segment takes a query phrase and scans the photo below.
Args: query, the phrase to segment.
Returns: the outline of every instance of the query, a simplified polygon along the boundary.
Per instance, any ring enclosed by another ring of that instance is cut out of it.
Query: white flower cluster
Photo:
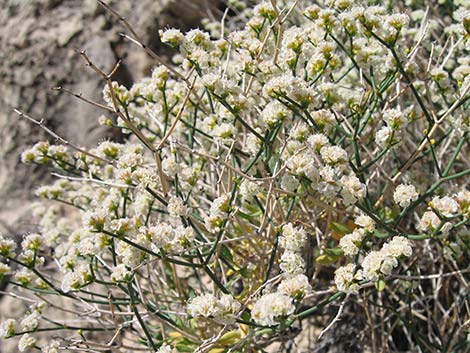
[[[429,234],[440,232],[447,235],[454,226],[453,220],[462,216],[468,218],[470,207],[469,209],[470,201],[470,192],[467,190],[463,190],[452,196],[436,196],[428,203],[429,209],[423,213],[417,226],[417,229],[421,232]]]
[[[13,253],[16,248],[16,243],[14,240],[5,238],[0,232],[0,255],[6,257],[13,256]]]
[[[381,277],[390,275],[393,268],[398,267],[398,260],[403,257],[410,257],[412,254],[411,242],[406,238],[402,236],[395,236],[378,251],[370,251],[362,260],[360,267],[351,263],[347,265],[338,268],[335,272],[335,283],[338,290],[344,292],[357,293],[360,283],[362,280],[377,282]]]
[[[41,352],[44,353],[59,353],[60,351],[60,342],[57,340],[51,340],[48,344],[41,347]]]
[[[207,294],[198,296],[191,299],[187,306],[187,310],[190,315],[195,318],[199,317],[210,318],[221,324],[233,324],[240,309],[241,304],[230,295],[229,294],[225,294],[218,298],[211,294]]]
[[[444,217],[451,217],[455,215],[458,211],[459,210],[459,206],[457,202],[454,198],[448,196],[440,197],[437,196],[433,198],[429,204],[430,207],[438,212],[438,214],[442,215]]]
[[[0,338],[8,338],[14,335],[16,330],[17,323],[15,319],[7,319],[0,324]]]
[[[345,255],[350,256],[355,256],[359,252],[361,243],[365,237],[366,233],[364,229],[359,228],[350,233],[345,235],[340,239],[339,246],[343,251]]]
[[[129,280],[133,272],[129,270],[125,264],[119,264],[112,269],[112,274],[111,272],[110,279],[114,282],[120,282]]]
[[[401,236],[394,236],[390,242],[385,244],[380,251],[371,251],[363,260],[361,265],[363,269],[362,274],[365,280],[376,281],[383,275],[390,275],[393,268],[395,268],[398,264],[398,259],[401,257],[407,257],[411,256],[412,252],[411,244],[409,240]]]
[[[230,208],[230,195],[226,194],[215,199],[212,203],[210,209],[209,215],[205,219],[205,224],[208,230],[212,232],[216,232],[220,231],[223,221]]]
[[[273,292],[275,293],[270,293],[263,296],[255,303],[251,311],[252,318],[258,323],[262,325],[269,326],[275,325],[279,323],[282,319],[287,317],[293,313],[295,309],[295,306],[291,297],[287,295],[283,294],[279,292]]]
[[[167,208],[170,215],[175,216],[180,216],[185,217],[188,215],[189,211],[188,207],[186,207],[181,199],[174,197],[173,197],[169,200]]]
[[[21,352],[25,352],[29,350],[31,348],[35,347],[36,343],[36,339],[32,336],[27,333],[22,335],[18,343],[18,350]]]
[[[349,233],[340,238],[339,244],[340,248],[346,256],[354,256],[358,254],[360,250],[363,241],[367,235],[373,233],[375,229],[376,225],[373,219],[366,215],[362,214],[358,215],[354,222],[359,228],[354,229],[352,233]]]
[[[417,200],[419,195],[418,194],[414,186],[412,185],[408,185],[400,184],[395,190],[394,194],[393,195],[394,201],[402,207],[405,208],[409,206],[411,202],[413,202]]]
[[[289,275],[298,275],[303,273],[305,268],[305,263],[300,253],[307,239],[307,234],[303,229],[293,226],[293,224],[289,223],[282,227],[282,234],[279,238],[279,245],[285,250],[281,258],[281,263],[280,267],[282,271]]]
[[[307,234],[304,229],[296,227],[290,222],[282,227],[281,235],[279,238],[279,244],[285,251],[281,257],[280,269],[284,272],[283,274],[284,278],[279,285],[276,292],[265,294],[260,297],[254,304],[251,314],[253,319],[259,324],[269,326],[275,325],[293,313],[295,309],[294,301],[299,301],[306,295],[311,292],[312,288],[307,277],[303,274],[305,270],[305,262],[301,255],[301,252],[307,240]]]
[[[356,293],[359,289],[359,282],[363,279],[361,271],[357,269],[354,264],[351,263],[344,266],[339,267],[335,272],[335,276],[334,280],[336,287],[339,291],[351,293]]]
[[[281,282],[278,287],[277,290],[279,293],[287,295],[294,299],[299,300],[303,298],[303,297],[311,292],[312,288],[307,278],[304,274],[300,274],[292,277],[288,277]]]

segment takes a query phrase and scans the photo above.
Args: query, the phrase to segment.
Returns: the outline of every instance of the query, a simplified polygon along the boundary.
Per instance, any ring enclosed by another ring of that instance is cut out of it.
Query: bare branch
[[[14,112],[18,114],[20,117],[24,118],[40,127],[47,133],[54,138],[59,142],[73,149],[90,157],[101,161],[110,164],[114,164],[114,162],[103,158],[85,150],[85,149],[81,148],[76,145],[71,143],[63,138],[53,131],[46,126],[45,127],[44,119],[38,120],[35,119],[15,108],[14,107]]]

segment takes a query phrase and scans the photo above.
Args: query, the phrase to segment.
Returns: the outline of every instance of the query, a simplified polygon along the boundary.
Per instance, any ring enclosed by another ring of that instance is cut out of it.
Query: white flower
[[[230,196],[229,194],[225,194],[213,200],[213,201],[210,208],[210,213],[214,215],[222,214],[228,212],[230,207]]]
[[[305,269],[305,263],[303,259],[299,254],[292,252],[285,252],[281,257],[281,262],[280,266],[281,270],[287,274],[292,276],[304,273]]]
[[[318,181],[319,176],[317,167],[314,163],[314,159],[310,151],[303,151],[300,153],[298,153],[293,156],[287,161],[287,165],[290,169],[291,173],[302,176],[305,176],[315,183]]]
[[[394,130],[388,126],[383,126],[383,127],[379,129],[376,133],[375,138],[375,142],[381,147],[385,147],[391,145],[394,141],[393,139],[394,135]],[[395,134],[396,136],[396,131]]]
[[[323,130],[331,126],[335,122],[335,118],[333,114],[329,111],[325,109],[323,109],[311,113],[312,118],[320,129],[321,130]]]
[[[299,52],[301,49],[301,47],[305,40],[305,34],[300,27],[292,27],[287,30],[284,33],[283,37],[282,44],[281,44],[284,49],[289,49],[295,52]]]
[[[395,28],[396,30],[400,30],[403,27],[407,26],[410,20],[407,14],[403,13],[396,13],[388,16],[387,15],[386,25]]]
[[[39,323],[40,315],[37,311],[34,311],[25,317],[24,317],[20,324],[24,331],[32,331],[34,330],[38,327]]]
[[[409,206],[411,202],[413,202],[417,200],[419,195],[416,191],[415,187],[412,185],[408,185],[400,184],[395,190],[394,194],[393,195],[394,201],[402,207],[405,208]]]
[[[354,222],[357,225],[363,228],[366,232],[371,233],[375,230],[375,227],[376,225],[373,219],[366,215],[362,214],[358,216],[357,216]]]
[[[84,227],[88,230],[93,232],[94,231],[101,231],[104,227],[107,221],[108,217],[108,213],[105,209],[101,208],[93,211],[88,211],[84,214],[82,219]]]
[[[441,234],[447,235],[449,232],[453,227],[453,226],[452,222],[445,222],[442,226],[440,230],[443,233]]]
[[[182,216],[182,217],[186,217],[187,216],[189,212],[189,207],[185,206],[183,201],[179,198],[174,196],[172,196],[169,201],[167,207],[167,209],[170,215],[177,217]]]
[[[430,203],[430,206],[434,209],[438,211],[442,216],[447,217],[451,217],[457,213],[459,209],[459,204],[452,198],[448,196],[445,196],[441,198],[436,196],[437,197],[434,197]]]
[[[348,160],[348,156],[346,151],[342,148],[338,146],[325,146],[320,149],[320,154],[323,160],[326,164],[334,166],[346,164]]]
[[[194,230],[190,227],[185,227],[181,225],[174,229],[174,237],[172,241],[170,242],[169,247],[171,251],[179,253],[184,250],[187,245],[192,241],[194,240]]]
[[[0,263],[0,278],[1,278],[5,275],[11,271],[10,267],[7,265],[1,262]]]
[[[124,264],[119,264],[113,268],[112,272],[110,276],[111,281],[115,282],[119,282],[128,280],[131,276],[132,275],[132,271],[128,270],[126,265]]]
[[[125,86],[121,85],[117,82],[113,81],[111,85],[112,87],[112,94],[109,88],[109,85],[105,85],[103,92],[103,98],[109,107],[114,109],[114,103],[116,100],[116,105],[119,105],[121,103],[126,103],[130,100],[131,96],[129,92]]]
[[[207,45],[210,41],[210,34],[199,29],[193,29],[189,31],[188,31],[185,36],[187,40],[191,42],[196,45]]]
[[[313,100],[313,96],[314,94],[312,89],[308,87],[305,81],[299,78],[293,76],[289,74],[284,75],[275,77],[270,80],[265,84],[263,89],[266,96],[275,98],[279,96],[287,96],[291,99],[297,102],[302,106],[308,106]]]
[[[355,255],[360,251],[359,247],[361,244],[365,236],[365,231],[366,230],[358,228],[360,229],[356,229],[351,233],[345,235],[340,239],[339,244],[345,255],[349,256],[353,256]]]
[[[393,130],[397,130],[401,127],[405,125],[406,125],[407,121],[405,114],[400,111],[402,110],[396,109],[388,109],[383,112],[383,118]]]
[[[120,218],[118,219],[114,219],[111,221],[109,226],[112,232],[119,235],[124,235],[128,233],[132,230],[134,229],[135,224],[135,220],[131,218]]]
[[[41,348],[41,352],[44,353],[59,353],[60,342],[57,340],[52,340],[46,345]]]
[[[34,250],[38,250],[43,248],[43,239],[40,234],[34,233],[25,236],[21,244],[22,248],[25,249]]]
[[[277,101],[272,101],[267,104],[261,113],[261,120],[269,126],[275,126],[277,123],[282,121],[291,114],[289,110],[283,105]]]
[[[358,283],[362,278],[362,273],[360,270],[356,271],[356,266],[351,263],[350,264],[340,267],[335,271],[335,276],[334,281],[336,286],[339,291],[349,293],[357,293],[359,289],[359,285]]]
[[[193,317],[199,317],[212,318],[217,322],[223,324],[230,324],[235,322],[235,314],[237,314],[241,306],[242,305],[230,295],[226,294],[222,295],[220,299],[217,299],[213,294],[206,294],[192,298],[187,306],[188,313]]]
[[[162,43],[167,43],[172,46],[175,47],[180,45],[184,43],[185,39],[184,35],[182,34],[180,30],[176,29],[169,29],[164,31],[160,30],[159,32],[160,38]]]
[[[294,227],[292,223],[288,223],[282,227],[282,235],[279,239],[279,245],[287,251],[296,252],[300,251],[303,247],[307,238],[306,232],[301,228]]]
[[[145,258],[146,260],[146,253],[123,241],[118,241],[116,248],[116,254],[118,254],[122,263],[128,267],[132,268],[140,265]],[[135,242],[140,245],[145,247],[149,247],[155,252],[159,250],[159,248],[156,248],[155,244],[150,243],[149,241],[143,233],[136,234]]]
[[[162,162],[162,168],[165,173],[166,174],[171,177],[175,177],[181,170],[181,166],[172,158],[165,158]]]
[[[392,269],[398,265],[398,262],[396,258],[388,255],[387,253],[380,251],[371,251],[364,259],[362,263],[363,273],[364,278],[370,281],[378,281],[381,274],[388,275],[390,274]]]
[[[341,194],[343,198],[344,205],[351,205],[364,198],[366,193],[366,186],[360,182],[360,180],[354,175],[349,176],[343,176],[340,180],[342,184]]]
[[[249,202],[253,200],[256,195],[261,192],[262,188],[257,184],[248,180],[244,180],[241,184],[239,190],[242,200],[247,201]]]
[[[267,294],[258,299],[254,305],[252,310],[251,315],[255,322],[262,325],[269,326],[276,325],[283,319],[290,315],[294,312],[295,308],[294,304],[292,302],[292,298],[286,295],[277,292],[273,293]]]
[[[2,234],[0,232],[0,256],[4,256],[7,257],[12,255],[16,247],[16,242],[11,239],[8,239],[4,238]]]
[[[236,126],[231,123],[223,123],[215,126],[213,130],[213,135],[219,139],[223,141],[230,141],[234,139],[237,135],[237,130]]]
[[[103,158],[116,159],[120,154],[123,148],[123,145],[114,142],[108,141],[104,141],[99,144],[99,145],[93,152],[97,154],[99,156]]]
[[[281,187],[286,190],[293,192],[298,188],[300,183],[296,177],[288,173],[287,173],[283,175],[281,179]]]
[[[377,281],[381,275],[390,275],[393,268],[398,267],[398,258],[411,256],[412,252],[411,244],[409,240],[402,236],[394,236],[391,241],[383,245],[382,249],[379,251],[371,251],[364,259],[362,263],[363,273],[364,278],[371,281]]]
[[[219,308],[219,312],[215,316],[215,321],[221,324],[231,324],[235,323],[236,319],[235,315],[238,314],[241,307],[241,304],[229,294],[223,294],[220,298],[218,302]]]
[[[223,219],[226,215],[230,209],[230,194],[225,194],[213,200],[210,209],[210,214],[206,217],[204,219],[206,227],[212,232],[216,232],[220,231],[220,226],[222,225]]]
[[[397,258],[403,256],[408,257],[412,255],[412,251],[411,242],[406,238],[402,236],[394,236],[390,242],[383,245],[382,251],[389,255]]]
[[[162,222],[157,224],[153,226],[147,227],[144,226],[139,228],[139,233],[144,235],[143,238],[149,239],[151,243],[151,247],[153,251],[158,251],[161,249],[168,250],[171,242],[174,238],[174,228],[170,225],[166,223]]]
[[[294,140],[301,142],[305,141],[306,137],[309,133],[310,129],[308,125],[304,123],[300,123],[296,125],[289,131],[289,137]]]
[[[210,294],[206,294],[204,295],[198,296],[191,299],[187,307],[187,311],[192,317],[196,317],[201,316],[206,318],[215,316],[219,310],[218,305],[218,300],[214,295]]]
[[[151,206],[153,201],[151,197],[150,198],[148,194],[139,193],[135,198],[133,204],[134,214],[138,216],[143,215],[147,215]]]
[[[256,135],[252,134],[251,134],[247,137],[246,142],[246,147],[247,151],[253,154],[256,154],[260,149],[262,145],[262,142]],[[260,132],[260,129],[256,128],[258,129],[254,129],[258,132]]]
[[[94,255],[96,254],[98,249],[98,245],[95,240],[91,237],[88,237],[83,239],[78,243],[77,248],[78,252],[82,255]]]
[[[466,190],[461,190],[456,196],[455,194],[455,199],[458,203],[459,204],[460,212],[463,214],[467,214],[467,216],[470,216],[470,191]]]
[[[321,148],[329,143],[328,139],[325,135],[321,134],[313,134],[307,138],[307,142],[316,153],[320,153]]]
[[[299,275],[292,277],[286,279],[281,282],[278,287],[278,292],[283,294],[288,295],[293,298],[298,299],[302,298],[306,295],[310,293],[312,288],[309,282],[307,277],[303,274],[299,274]]]
[[[433,231],[438,228],[441,223],[441,221],[437,215],[432,211],[426,211],[421,218],[419,223],[417,227],[419,231],[426,233],[429,233]]]
[[[47,141],[41,141],[37,143],[33,146],[33,147],[25,151],[21,154],[21,161],[24,163],[31,163],[33,162],[41,164],[46,163],[50,160],[48,156],[47,156],[49,149],[49,142]]]
[[[83,279],[79,272],[69,272],[64,275],[64,276],[61,283],[61,289],[66,293],[75,290],[77,290],[84,285]]]
[[[8,338],[12,336],[15,332],[15,327],[17,323],[16,320],[12,319],[7,319],[0,324],[0,338]]]
[[[36,340],[35,338],[26,333],[27,334],[22,335],[18,343],[18,349],[20,352],[24,352],[31,348],[35,346]]]
[[[33,278],[33,274],[29,269],[25,268],[23,268],[15,273],[15,280],[22,284],[26,286],[30,284],[34,277]]]

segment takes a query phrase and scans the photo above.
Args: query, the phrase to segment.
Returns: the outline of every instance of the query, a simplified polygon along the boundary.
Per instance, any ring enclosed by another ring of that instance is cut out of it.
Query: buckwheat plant
[[[113,80],[113,72],[105,73],[81,51],[85,63],[103,78],[103,103],[79,96],[82,100],[102,108],[101,123],[122,130],[125,142],[106,141],[87,151],[63,139],[34,118],[18,113],[47,130],[58,144],[41,141],[21,155],[25,163],[49,165],[57,180],[36,190],[42,201],[33,207],[38,232],[26,235],[16,251],[16,244],[5,235],[0,238],[1,275],[10,275],[10,294],[29,302],[24,316],[3,321],[0,332],[4,338],[20,336],[19,350],[110,352],[234,352],[301,351],[300,344],[321,347],[323,340],[343,345],[345,351],[371,351],[463,352],[470,350],[469,330],[470,160],[469,156],[470,18],[469,1],[437,2],[408,1],[406,6],[399,1],[378,2],[341,0],[307,1],[275,0],[244,9],[244,3],[233,1],[222,24],[206,21],[206,30],[194,29],[186,33],[170,28],[159,33],[162,42],[178,51],[168,65],[146,47],[123,17],[127,38],[151,54],[157,63],[151,74],[128,89]],[[51,310],[67,312],[67,319],[49,315]],[[51,339],[44,343],[35,335],[46,331]]]

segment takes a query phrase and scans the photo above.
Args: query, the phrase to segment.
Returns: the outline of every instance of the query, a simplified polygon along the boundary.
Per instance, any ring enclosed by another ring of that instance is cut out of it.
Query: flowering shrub
[[[288,351],[293,338],[310,326],[321,330],[319,337],[341,324],[341,316],[352,310],[359,325],[351,327],[363,347],[373,351],[402,350],[463,352],[468,350],[468,289],[470,192],[468,188],[470,161],[468,157],[470,66],[470,13],[468,3],[453,7],[440,19],[436,9],[409,8],[407,13],[362,1],[326,0],[313,4],[301,1],[271,1],[239,12],[233,23],[244,22],[235,30],[208,22],[206,31],[195,29],[185,34],[174,28],[160,32],[162,42],[178,50],[171,65],[157,65],[151,75],[127,89],[103,72],[82,53],[89,66],[104,77],[104,104],[91,102],[105,110],[100,122],[120,129],[127,136],[124,143],[106,141],[87,151],[69,143],[58,145],[40,142],[22,154],[23,162],[50,165],[58,180],[36,191],[43,200],[33,208],[38,225],[37,234],[27,234],[16,253],[14,241],[0,237],[1,275],[11,274],[10,281],[23,296],[30,292],[34,299],[24,317],[4,321],[0,330],[1,337],[21,336],[19,351],[38,347],[44,352],[70,351],[237,352],[263,352],[275,342],[282,342],[279,351]],[[50,308],[73,312],[77,319],[65,322],[47,315]],[[49,331],[54,339],[43,346],[35,341],[36,332]],[[58,295],[71,304],[63,309],[54,303]]]

